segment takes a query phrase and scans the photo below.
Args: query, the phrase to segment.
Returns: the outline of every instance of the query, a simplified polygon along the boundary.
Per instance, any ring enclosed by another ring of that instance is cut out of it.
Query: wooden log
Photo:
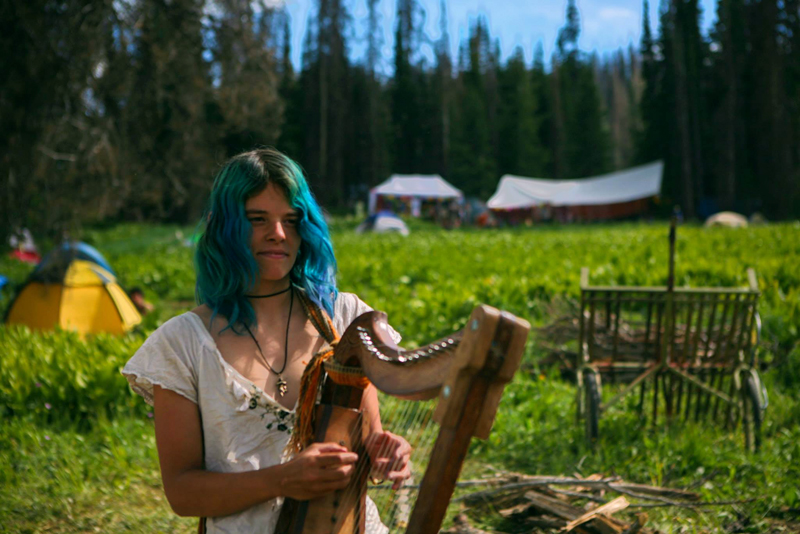
[[[579,508],[555,498],[548,496],[536,491],[529,491],[525,493],[525,498],[537,509],[543,513],[555,516],[570,521],[577,519],[583,515],[583,511]]]
[[[527,514],[530,510],[532,506],[529,502],[524,502],[513,506],[499,511],[498,514],[505,518],[509,518],[515,516],[522,516]]]
[[[601,534],[621,534],[628,526],[627,524],[601,514],[594,517],[587,523],[581,526],[589,526],[592,530]]]
[[[595,517],[601,515],[609,516],[628,507],[630,503],[626,499],[623,495],[586,513],[575,519],[570,521],[566,526],[566,530],[570,531],[574,529],[578,526],[589,521]]]

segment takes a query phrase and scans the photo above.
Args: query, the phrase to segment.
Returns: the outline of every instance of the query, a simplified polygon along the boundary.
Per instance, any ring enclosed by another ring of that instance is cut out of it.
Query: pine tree
[[[128,217],[176,220],[184,221],[199,214],[202,208],[203,192],[209,189],[213,159],[209,129],[205,127],[206,109],[211,99],[211,85],[207,63],[203,60],[202,13],[203,2],[199,0],[142,0],[139,15],[140,31],[136,34],[133,73],[135,87],[126,106],[135,111],[136,119],[127,121],[125,132],[138,159],[132,162],[131,174],[137,176],[137,187],[131,191],[132,201],[124,212]]]
[[[216,100],[222,120],[222,141],[229,156],[261,146],[275,144],[283,121],[283,104],[280,98],[281,82],[289,83],[292,76],[290,58],[284,57],[281,63],[277,61],[275,48],[269,44],[273,19],[278,18],[272,10],[263,5],[260,13],[256,13],[252,4],[245,0],[225,2],[220,8],[222,12],[214,25],[215,47],[213,51],[215,69],[219,76]]]
[[[420,134],[420,127],[423,120],[422,112],[423,100],[419,90],[422,77],[419,67],[414,64],[414,54],[418,50],[419,38],[419,14],[421,9],[415,0],[400,0],[397,4],[397,21],[395,31],[394,79],[391,87],[392,111],[392,121],[394,158],[393,169],[401,173],[422,173],[423,159],[423,140]]]
[[[660,71],[663,65],[656,59],[654,42],[650,26],[648,0],[644,0],[643,11],[643,28],[640,49],[643,86],[641,99],[639,107],[639,124],[635,136],[635,156],[634,161],[639,164],[648,163],[665,157],[665,145],[663,136],[667,135],[667,131],[663,112],[665,104],[662,93]]]
[[[560,178],[583,177],[606,172],[610,167],[610,141],[608,132],[604,124],[600,98],[594,72],[594,64],[583,57],[578,46],[578,38],[580,34],[579,16],[574,0],[569,0],[567,10],[565,26],[559,32],[557,52],[553,60],[554,115],[556,175]]]
[[[545,71],[543,46],[540,40],[535,48],[533,66],[531,72],[531,92],[533,96],[533,101],[537,103],[537,113],[541,119],[537,133],[537,138],[544,151],[543,166],[538,176],[554,177],[558,175],[555,169],[554,156],[557,149],[556,143],[553,104],[553,93],[550,79]],[[556,68],[554,64],[554,77]]]
[[[513,174],[523,176],[544,176],[547,161],[547,154],[539,139],[539,132],[542,121],[536,100],[536,96],[531,86],[531,77],[526,68],[522,49],[518,48],[500,72],[500,99],[499,124],[500,137],[503,141],[498,154],[498,173],[503,174]]]
[[[469,40],[462,48],[461,58],[462,70],[459,74],[459,92],[455,106],[459,110],[454,115],[451,146],[452,175],[453,183],[467,194],[487,198],[494,191],[497,182],[495,153],[493,149],[491,128],[486,97],[484,73],[493,65],[489,47],[490,39],[485,20],[480,17],[477,22],[471,26]]]
[[[432,88],[433,110],[432,114],[433,124],[431,133],[432,165],[433,171],[445,177],[449,175],[450,131],[451,121],[451,105],[453,88],[452,77],[452,60],[450,54],[449,34],[447,24],[446,1],[440,0],[440,36],[435,45],[436,63],[432,81]]]

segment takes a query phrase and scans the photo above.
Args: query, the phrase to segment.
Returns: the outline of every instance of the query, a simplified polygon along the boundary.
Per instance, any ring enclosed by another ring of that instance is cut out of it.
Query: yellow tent
[[[141,316],[125,292],[118,284],[114,275],[107,270],[93,262],[80,259],[74,259],[67,264],[60,281],[43,279],[35,272],[18,293],[6,316],[6,323],[26,325],[33,329],[53,329],[57,327],[85,334],[104,332],[121,335],[141,322]]]

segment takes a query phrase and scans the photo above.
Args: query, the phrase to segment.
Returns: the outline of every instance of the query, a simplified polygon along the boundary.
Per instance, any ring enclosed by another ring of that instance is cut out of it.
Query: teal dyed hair
[[[246,296],[258,281],[259,269],[250,247],[252,228],[245,214],[245,204],[248,199],[260,193],[271,183],[279,187],[285,194],[288,202],[298,213],[297,227],[301,242],[297,258],[290,274],[292,282],[305,290],[309,298],[323,308],[332,317],[337,294],[336,281],[336,263],[328,228],[319,206],[310,190],[300,167],[291,159],[273,148],[265,148],[237,155],[227,162],[215,178],[204,221],[205,227],[195,252],[196,281],[196,297],[199,303],[208,305],[213,311],[213,317],[221,313],[232,327],[240,323],[252,326],[255,322],[255,313]]]

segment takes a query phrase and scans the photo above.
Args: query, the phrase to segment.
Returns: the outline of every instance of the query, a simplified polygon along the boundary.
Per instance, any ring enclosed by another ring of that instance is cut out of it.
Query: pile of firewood
[[[659,506],[701,506],[699,494],[689,491],[651,486],[626,482],[618,478],[605,478],[599,475],[593,475],[585,478],[512,475],[491,479],[489,489],[463,495],[454,500],[462,502],[470,516],[480,516],[490,512],[499,514],[515,525],[514,532],[524,531],[534,533],[574,532],[584,534],[657,534],[654,530],[646,527],[647,515],[641,509]],[[482,531],[471,526],[467,514],[461,514],[455,519],[453,527],[442,532],[448,534],[482,534]],[[468,481],[460,486],[477,485],[481,481]],[[619,513],[627,509],[624,518]]]

